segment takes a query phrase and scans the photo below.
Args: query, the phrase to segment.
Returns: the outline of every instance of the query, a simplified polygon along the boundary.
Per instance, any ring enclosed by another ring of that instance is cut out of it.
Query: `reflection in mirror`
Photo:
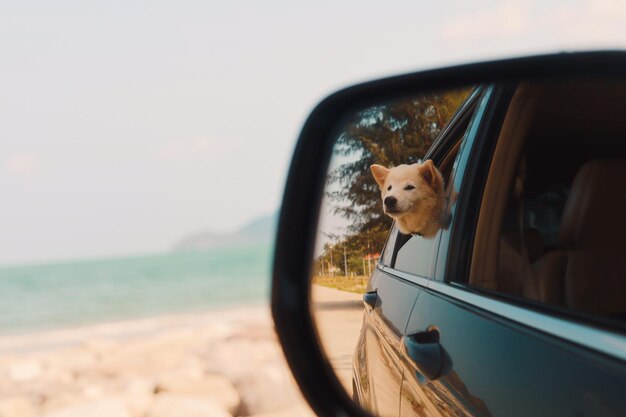
[[[441,285],[446,264],[462,271],[450,278],[494,297],[546,305],[548,313],[576,317],[581,327],[588,322],[608,332],[623,333],[626,307],[624,275],[626,168],[626,81],[619,77],[600,79],[583,78],[519,83],[506,95],[491,94],[499,88],[492,86],[435,93],[373,105],[342,119],[347,121],[338,128],[321,208],[311,279],[311,305],[320,343],[344,388],[360,406],[378,416],[473,415],[544,415],[546,411],[571,405],[562,401],[563,384],[526,384],[527,397],[542,400],[518,405],[519,391],[511,388],[511,377],[533,381],[546,377],[559,379],[563,369],[568,371],[567,391],[574,392],[587,385],[591,371],[584,361],[574,367],[572,358],[544,345],[543,339],[512,328],[454,298],[454,291],[475,297],[477,306],[483,298],[478,292],[463,292],[459,286]],[[478,201],[463,201],[477,210],[474,228],[468,232],[457,204],[466,194],[459,191],[470,161],[490,160]],[[448,264],[450,231],[461,225],[463,249]],[[498,132],[494,147],[472,145],[479,132]],[[606,394],[606,374],[596,371],[598,399]],[[483,109],[498,105],[504,117],[489,119]],[[592,337],[573,340],[593,349],[611,344],[598,344]],[[570,336],[557,324],[548,331],[566,339]],[[528,323],[544,332],[546,320]],[[559,387],[549,395],[541,395],[547,387]],[[511,314],[505,305],[497,315]],[[571,415],[580,406],[572,402]],[[434,152],[426,152],[437,139]]]
[[[350,395],[375,414],[388,415],[386,408],[398,410],[401,376],[396,359],[389,352],[400,349],[400,337],[406,323],[415,294],[405,288],[380,281],[378,266],[393,266],[397,269],[428,277],[434,267],[432,256],[438,244],[440,231],[446,225],[447,185],[459,144],[453,146],[452,150],[439,165],[423,158],[433,143],[442,133],[454,115],[471,94],[472,88],[440,91],[373,105],[347,116],[345,124],[338,128],[320,213],[312,279],[312,307],[321,343],[340,381]],[[377,389],[377,404],[368,404],[356,391],[367,391]],[[397,293],[392,302],[383,305],[386,293],[390,298],[392,292]],[[461,139],[465,131],[455,131],[453,140]],[[372,321],[364,320],[364,313]],[[377,314],[369,315],[375,309]]]

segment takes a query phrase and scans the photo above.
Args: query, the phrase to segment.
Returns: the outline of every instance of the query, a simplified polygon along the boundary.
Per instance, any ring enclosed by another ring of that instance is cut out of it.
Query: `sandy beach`
[[[278,417],[314,415],[303,399],[288,369],[274,331],[268,305],[252,305],[200,313],[162,316],[153,318],[98,324],[83,327],[32,333],[0,336],[0,417],[215,417],[248,416]],[[313,289],[314,311],[320,338],[341,381],[351,393],[351,360],[362,319],[362,305],[360,295],[314,285]]]
[[[147,319],[101,324],[77,328],[0,337],[0,417],[86,417],[147,417],[314,416],[303,400],[287,367],[274,332],[268,306],[247,306],[203,313],[165,316]]]

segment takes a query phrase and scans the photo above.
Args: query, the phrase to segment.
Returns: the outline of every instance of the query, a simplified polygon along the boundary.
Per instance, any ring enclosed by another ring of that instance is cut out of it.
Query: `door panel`
[[[448,357],[447,369],[437,379],[426,381],[413,370],[406,372],[402,387],[401,416],[456,416],[460,415],[481,416],[577,416],[596,415],[619,416],[626,412],[626,398],[623,391],[626,384],[626,365],[602,355],[498,317],[431,290],[426,290],[421,293],[407,327],[407,333],[420,332],[432,325],[439,329],[440,344]]]
[[[378,416],[385,417],[398,416],[402,375],[402,367],[399,362],[401,347],[400,342],[403,334],[414,302],[420,290],[418,286],[376,269],[369,283],[368,291],[377,291],[376,303],[373,309],[366,308],[364,315],[364,324],[355,357],[356,367],[359,371],[359,383],[361,387],[361,401],[365,407]]]

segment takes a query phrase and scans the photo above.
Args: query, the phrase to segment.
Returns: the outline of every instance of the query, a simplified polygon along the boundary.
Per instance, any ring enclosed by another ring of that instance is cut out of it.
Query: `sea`
[[[163,254],[105,259],[82,260],[45,264],[0,267],[0,334],[8,334],[73,327],[97,323],[182,313],[203,312],[220,308],[269,302],[271,257],[273,248],[271,244],[257,244],[245,246],[217,248],[190,252],[175,252]]]

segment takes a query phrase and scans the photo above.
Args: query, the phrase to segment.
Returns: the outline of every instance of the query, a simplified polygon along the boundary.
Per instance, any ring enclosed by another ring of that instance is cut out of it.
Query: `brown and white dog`
[[[392,168],[388,168],[375,164],[370,167],[373,175],[381,190],[384,212],[396,221],[397,227],[401,233],[419,235],[426,237],[433,237],[442,226],[443,212],[445,208],[445,197],[443,177],[430,159],[421,164],[401,165]]]

